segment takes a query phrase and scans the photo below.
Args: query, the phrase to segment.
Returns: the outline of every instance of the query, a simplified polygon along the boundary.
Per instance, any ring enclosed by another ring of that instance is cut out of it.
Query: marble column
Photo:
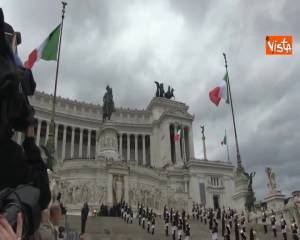
[[[63,131],[63,135],[62,150],[62,162],[65,158],[66,148],[66,141],[67,127],[68,126],[64,125]]]
[[[129,203],[129,192],[128,181],[128,177],[126,174],[124,177],[124,198],[126,203]]]
[[[109,173],[108,175],[107,188],[107,204],[109,207],[113,206],[113,175]]]
[[[44,145],[46,145],[48,141],[50,126],[50,122],[47,121],[46,124],[46,132],[45,141]]]
[[[71,152],[70,157],[73,158],[74,158],[74,146],[75,132],[75,128],[76,127],[72,126],[71,141]]]
[[[194,158],[194,150],[193,135],[193,130],[191,126],[190,125],[188,129],[189,135],[189,155],[191,159]]]
[[[55,124],[55,139],[54,137],[55,151],[57,155],[57,151],[58,139],[58,132],[59,124],[57,124],[59,123]]]
[[[139,135],[135,134],[135,161],[137,165],[138,163],[138,136]]]
[[[127,133],[127,162],[131,161],[130,160],[130,135],[131,134]]]
[[[122,147],[123,139],[123,133],[120,133],[119,140],[120,141],[119,144],[119,153],[120,155],[122,161],[123,159],[123,150],[122,152],[123,145]]]
[[[42,120],[38,120],[37,134],[36,137],[36,144],[38,147],[40,143],[40,139],[41,127]]]
[[[143,165],[146,166],[146,151],[145,140],[145,136],[147,136],[143,134],[142,136],[143,150]]]
[[[91,156],[91,129],[88,129],[88,140],[87,153],[87,157],[90,158]]]
[[[82,154],[83,140],[83,130],[84,129],[80,128],[80,134],[79,149],[79,158],[82,158]]]
[[[186,162],[187,161],[186,156],[186,152],[185,141],[185,137],[184,126],[181,126],[181,131],[183,131],[183,138],[181,138],[182,146],[182,154],[183,162]]]

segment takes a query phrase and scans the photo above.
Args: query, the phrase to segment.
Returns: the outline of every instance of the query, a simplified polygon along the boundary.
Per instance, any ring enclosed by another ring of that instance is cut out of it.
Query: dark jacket
[[[47,172],[47,168],[42,160],[39,148],[36,146],[34,138],[26,138],[23,143],[23,148],[15,142],[11,140],[1,142],[0,147],[0,191],[5,188],[9,187],[14,188],[21,184],[31,184],[36,187],[40,190],[40,207],[43,209],[47,208],[51,198],[51,193],[49,187],[49,181]]]

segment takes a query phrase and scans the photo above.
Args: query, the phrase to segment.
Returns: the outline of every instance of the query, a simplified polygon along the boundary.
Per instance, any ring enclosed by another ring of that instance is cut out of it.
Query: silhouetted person
[[[85,229],[88,216],[89,212],[89,208],[87,203],[84,203],[83,208],[81,210],[81,234],[84,234],[85,233]]]

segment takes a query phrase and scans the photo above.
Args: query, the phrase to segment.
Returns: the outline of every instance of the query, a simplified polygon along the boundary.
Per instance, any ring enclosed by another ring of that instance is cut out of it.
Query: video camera
[[[23,222],[23,236],[29,236],[33,234],[39,226],[41,219],[41,210],[39,206],[40,191],[36,188],[29,185],[22,185],[14,189],[6,188],[0,192],[0,214],[4,216],[7,220],[10,225],[16,231],[17,220],[17,216],[20,211],[23,216],[24,221]]]
[[[4,22],[4,17],[2,9],[0,7],[0,111],[0,141],[9,137],[12,130],[17,131],[25,131],[27,127],[36,124],[36,120],[34,118],[34,108],[29,104],[28,96],[32,96],[34,94],[36,86],[31,70],[24,68],[17,54],[17,45],[21,44],[21,34],[14,31],[10,25]]]

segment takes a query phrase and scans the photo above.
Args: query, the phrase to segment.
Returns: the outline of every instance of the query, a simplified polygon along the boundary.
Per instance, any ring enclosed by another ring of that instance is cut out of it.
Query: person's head
[[[60,206],[56,205],[52,205],[50,208],[50,220],[53,225],[57,226],[59,223],[60,219],[62,215]]]

